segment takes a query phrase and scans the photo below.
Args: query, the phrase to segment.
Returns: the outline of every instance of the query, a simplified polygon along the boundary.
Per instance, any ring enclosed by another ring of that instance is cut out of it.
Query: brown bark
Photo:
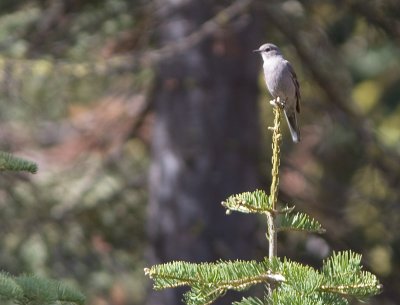
[[[152,163],[150,175],[150,197],[147,229],[150,241],[149,258],[151,264],[177,260],[185,260],[193,262],[210,261],[218,259],[243,259],[252,257],[255,241],[255,218],[244,215],[226,215],[220,203],[233,193],[255,189],[258,185],[259,130],[257,100],[258,93],[257,82],[260,61],[251,51],[259,45],[255,19],[243,14],[192,48],[160,63],[158,67],[154,98],[156,116],[152,146]],[[215,4],[211,1],[190,1],[178,6],[172,1],[162,1],[164,9],[161,13],[162,27],[159,32],[162,45],[174,42],[188,35],[212,16]],[[181,292],[171,290],[162,292],[152,292],[147,304],[178,304],[182,297]]]

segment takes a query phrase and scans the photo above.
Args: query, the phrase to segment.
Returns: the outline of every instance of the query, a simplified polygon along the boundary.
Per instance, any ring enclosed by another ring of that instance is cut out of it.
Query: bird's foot
[[[279,108],[284,109],[285,105],[285,101],[280,99],[280,97],[278,97],[275,99],[270,101],[270,104],[275,107],[281,107]]]

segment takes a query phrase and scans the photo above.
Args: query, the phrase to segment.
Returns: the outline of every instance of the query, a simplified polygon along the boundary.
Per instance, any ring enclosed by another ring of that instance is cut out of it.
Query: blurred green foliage
[[[45,3],[38,1],[11,1],[8,6],[3,0],[0,9],[0,103],[1,123],[8,131],[2,134],[1,146],[13,151],[31,147],[29,158],[37,160],[42,169],[36,177],[21,178],[6,174],[0,176],[1,238],[0,269],[16,274],[27,272],[71,281],[87,295],[89,304],[117,303],[126,300],[141,305],[145,294],[144,283],[142,279],[144,236],[144,205],[147,199],[145,188],[149,156],[146,140],[127,139],[122,143],[109,145],[112,153],[104,152],[97,142],[89,151],[72,144],[51,150],[68,140],[85,142],[80,133],[89,121],[88,111],[103,96],[110,96],[109,100],[126,101],[133,94],[141,94],[148,86],[148,73],[144,70],[137,74],[108,71],[107,61],[103,52],[113,52],[114,40],[135,28],[141,9],[135,1],[115,1],[57,1]],[[57,5],[63,6],[51,22],[51,10],[57,10]],[[125,130],[109,130],[108,137],[114,137],[115,133],[129,131]],[[102,115],[108,116],[99,110],[97,123],[102,121]],[[42,23],[46,18],[50,18],[48,29]],[[96,133],[95,125],[87,132]],[[64,159],[72,151],[73,157]],[[115,122],[109,119],[111,126]]]

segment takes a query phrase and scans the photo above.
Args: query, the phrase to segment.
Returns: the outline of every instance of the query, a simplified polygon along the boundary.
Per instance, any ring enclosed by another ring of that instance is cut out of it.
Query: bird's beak
[[[258,49],[257,49],[252,51],[255,53],[260,53],[262,51]]]

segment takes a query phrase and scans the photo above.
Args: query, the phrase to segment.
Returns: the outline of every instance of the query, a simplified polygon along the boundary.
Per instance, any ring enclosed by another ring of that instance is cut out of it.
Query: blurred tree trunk
[[[253,257],[254,252],[256,219],[239,214],[227,216],[220,202],[233,193],[255,189],[258,185],[259,130],[257,100],[258,93],[257,84],[260,60],[250,51],[260,45],[255,17],[242,15],[206,40],[182,53],[162,61],[158,67],[154,98],[156,116],[152,147],[153,151],[150,178],[150,198],[147,230],[151,246],[149,256],[150,264],[178,260],[185,260],[194,262]],[[163,1],[159,14],[160,21],[159,38],[162,45],[172,44],[197,29],[216,12],[213,1],[169,1]],[[178,304],[182,298],[181,291],[171,290],[151,293],[147,304],[158,305]]]

